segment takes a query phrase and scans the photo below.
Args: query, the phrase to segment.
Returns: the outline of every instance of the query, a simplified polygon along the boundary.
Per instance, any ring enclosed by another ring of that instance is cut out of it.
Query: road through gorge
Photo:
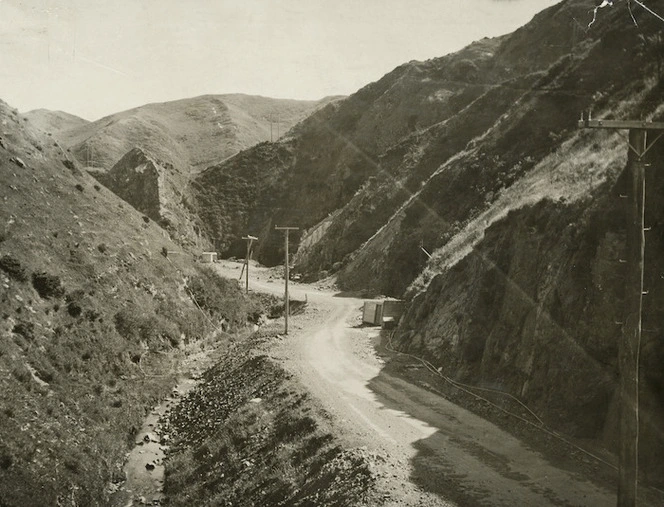
[[[561,505],[602,506],[615,504],[615,493],[578,474],[557,467],[543,456],[504,430],[428,389],[387,373],[384,362],[376,352],[378,329],[361,327],[362,300],[336,296],[331,292],[303,284],[291,284],[291,299],[308,300],[306,312],[291,317],[290,333],[269,352],[300,379],[330,415],[330,425],[348,446],[366,448],[374,458],[378,490],[386,505],[420,505],[557,506]],[[250,284],[252,290],[283,294],[283,280],[273,276],[270,271],[252,266]],[[223,262],[217,267],[222,275],[238,278],[240,264]]]

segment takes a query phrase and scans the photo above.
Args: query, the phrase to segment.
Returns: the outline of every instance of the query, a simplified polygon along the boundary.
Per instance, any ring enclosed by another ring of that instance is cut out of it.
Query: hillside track
[[[374,457],[379,496],[385,505],[424,505],[557,506],[561,505],[602,506],[615,504],[615,494],[580,475],[561,469],[506,431],[429,390],[387,373],[384,362],[376,353],[378,331],[362,327],[360,317],[363,300],[336,296],[331,292],[302,284],[292,284],[290,290],[292,299],[307,299],[309,306],[304,314],[291,317],[291,332],[270,352],[303,382],[331,416],[332,423],[347,446],[367,448]],[[283,293],[283,283],[267,270],[252,268],[251,289],[279,294]],[[226,275],[239,274],[238,266],[223,262],[220,271]]]

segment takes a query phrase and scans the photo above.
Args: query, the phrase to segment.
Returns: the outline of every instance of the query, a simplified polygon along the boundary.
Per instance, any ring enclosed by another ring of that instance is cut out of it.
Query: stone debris
[[[143,438],[143,442],[148,443],[152,442],[154,443],[158,443],[159,441],[156,436],[152,433],[146,433]]]
[[[25,162],[20,158],[18,157],[11,157],[10,160],[12,162],[18,166],[22,168],[25,168],[26,166]]]

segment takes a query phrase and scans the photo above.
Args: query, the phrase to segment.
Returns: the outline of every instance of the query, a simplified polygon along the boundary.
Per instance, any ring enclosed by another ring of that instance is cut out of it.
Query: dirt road
[[[293,284],[290,291],[293,298],[309,300],[309,309],[304,315],[291,317],[291,333],[273,352],[291,371],[295,372],[332,416],[332,423],[349,445],[366,448],[375,454],[379,489],[387,505],[440,505],[541,506],[554,505],[604,506],[615,504],[615,494],[580,476],[558,468],[514,437],[491,423],[424,388],[387,374],[374,346],[378,332],[359,326],[362,301],[354,298],[342,298],[309,286]],[[269,279],[269,271],[252,269],[251,288],[278,294],[283,292],[283,281]],[[240,275],[236,264],[224,263],[220,270],[227,275]]]

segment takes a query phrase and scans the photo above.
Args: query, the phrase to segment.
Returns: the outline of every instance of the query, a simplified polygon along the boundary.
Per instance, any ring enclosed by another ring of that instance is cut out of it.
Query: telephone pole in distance
[[[249,286],[249,264],[250,256],[252,248],[253,241],[257,240],[259,238],[249,235],[247,235],[241,239],[247,240],[247,247],[245,264],[246,270],[245,277],[246,275],[246,291],[248,294]]]
[[[285,297],[284,295],[285,305],[284,313],[285,319],[285,334],[288,334],[289,303],[288,287],[289,281],[289,230],[298,230],[298,227],[283,227],[275,226],[275,230],[281,230],[285,231],[285,263],[284,267],[285,289]]]

